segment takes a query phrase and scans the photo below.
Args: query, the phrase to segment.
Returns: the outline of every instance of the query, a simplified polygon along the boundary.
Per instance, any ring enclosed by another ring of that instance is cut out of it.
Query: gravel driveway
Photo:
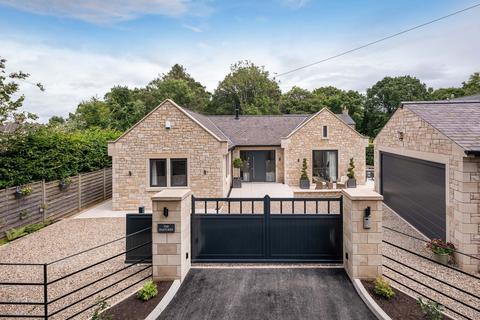
[[[60,221],[39,231],[0,247],[0,262],[29,263],[47,263],[125,236],[125,218],[99,218],[97,219],[68,219]],[[49,315],[73,302],[92,294],[93,296],[56,315],[51,319],[65,319],[92,304],[101,296],[105,297],[140,280],[151,272],[149,268],[134,276],[97,294],[93,293],[147,266],[143,265],[129,268],[70,295],[49,305]],[[52,300],[122,268],[126,266],[124,262],[124,254],[120,256],[48,286],[48,298]],[[125,251],[125,241],[121,240],[80,255],[48,265],[48,280],[51,281],[119,253]],[[43,282],[42,266],[0,266],[0,282]],[[9,286],[0,286],[1,301],[18,301],[39,302],[43,301],[43,287]],[[43,306],[10,306],[0,305],[0,313],[12,314],[16,313],[43,314]],[[110,305],[132,292],[138,285],[131,288],[109,300]],[[92,313],[90,309],[75,319],[88,319]]]
[[[413,267],[422,272],[444,281],[476,295],[480,295],[480,280],[478,279],[447,268],[384,243],[382,247],[383,254],[396,260]],[[480,300],[433,279],[418,272],[414,271],[391,260],[384,258],[384,265],[388,266],[409,276],[414,279],[443,293],[449,295],[462,302],[480,309]],[[402,282],[431,298],[436,300],[444,305],[473,319],[480,319],[480,313],[460,303],[454,301],[438,293],[400,275],[384,267],[384,274]],[[412,251],[426,257],[433,258],[432,254],[425,247],[425,242],[411,238],[389,230],[384,228],[384,239],[389,242]],[[392,210],[384,205],[383,218],[383,225],[419,238],[427,239],[402,219]],[[391,282],[397,287],[411,294],[416,297],[420,296],[409,289]],[[459,316],[451,312],[447,311],[447,313],[457,319],[468,319]],[[480,274],[476,273],[475,276],[480,278]]]

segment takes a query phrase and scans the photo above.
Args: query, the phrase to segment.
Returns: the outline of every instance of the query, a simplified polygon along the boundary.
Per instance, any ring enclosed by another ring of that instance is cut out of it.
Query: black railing
[[[37,274],[43,278],[43,282],[0,282],[0,286],[34,286],[43,288],[43,296],[42,301],[0,301],[0,306],[43,306],[43,312],[36,314],[30,312],[5,314],[0,314],[0,318],[27,318],[48,319],[55,316],[64,319],[71,319],[91,309],[97,305],[97,302],[90,304],[78,311],[74,309],[73,314],[63,314],[79,304],[125,281],[150,269],[148,273],[139,280],[101,299],[107,300],[136,285],[147,279],[152,277],[151,262],[151,256],[131,263],[125,263],[127,265],[80,286],[49,300],[49,290],[50,286],[92,269],[93,268],[145,246],[151,245],[151,241],[146,242],[88,265],[57,278],[50,279],[49,270],[53,265],[106,246],[152,229],[149,227],[105,243],[62,258],[51,262],[42,264],[32,263],[0,263],[0,267],[25,267],[42,268],[39,272],[29,274]],[[123,271],[130,269],[135,266],[139,266],[139,268],[112,283],[108,283],[88,294],[65,302],[61,307],[51,311],[51,305],[67,298],[74,294],[98,284]]]
[[[480,296],[475,292],[470,292],[464,288],[452,284],[432,274],[418,269],[418,267],[410,265],[393,257],[383,254],[382,256],[387,260],[399,265],[409,271],[438,282],[439,283],[455,290],[469,297],[468,302],[476,301],[474,305],[461,300],[454,293],[450,293],[435,287],[431,284],[427,284],[423,281],[416,280],[412,275],[407,274],[404,270],[395,269],[393,265],[388,265],[384,263],[383,267],[397,276],[396,278],[384,273],[383,276],[397,284],[423,297],[443,305],[446,310],[454,314],[469,320],[479,319],[477,317],[473,317],[450,307],[438,301],[425,293],[421,293],[418,289],[414,288],[406,282],[410,281],[423,288],[432,291],[437,295],[450,300],[462,306],[480,314],[480,309],[475,306],[480,304]],[[383,242],[387,244],[403,251],[447,269],[454,271],[466,276],[471,277],[473,281],[478,281],[480,278],[477,276],[451,266],[442,264],[436,261],[411,250],[401,247],[388,241],[383,240]],[[403,279],[407,279],[407,281],[402,281],[397,277],[399,276]]]
[[[271,207],[272,203],[279,203],[279,214],[296,214],[300,213],[307,214],[342,214],[343,210],[343,197],[303,198],[272,198],[268,196],[261,198],[210,198],[196,197],[192,196],[192,214],[206,214],[210,213],[223,214],[256,214],[254,213],[263,214],[264,212],[264,206],[265,202],[270,202],[271,213],[276,213],[276,208]],[[338,203],[338,212],[332,212],[331,202]],[[326,209],[323,213],[319,205],[321,202],[326,203]],[[232,210],[232,203],[238,203],[238,210]],[[310,210],[307,209],[307,204],[311,203],[315,203],[314,207]],[[290,204],[291,210],[285,211],[285,207],[284,203]],[[196,203],[202,203],[202,209],[198,211]],[[295,209],[299,206],[303,209],[302,212],[295,212]],[[222,203],[226,203],[226,210],[220,205]],[[257,211],[254,204],[259,203],[258,209]],[[209,207],[208,203],[212,203],[215,205]],[[247,210],[249,206],[251,210]]]

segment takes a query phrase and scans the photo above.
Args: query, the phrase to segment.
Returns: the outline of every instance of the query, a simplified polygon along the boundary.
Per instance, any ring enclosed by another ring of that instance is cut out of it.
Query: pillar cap
[[[192,191],[189,189],[185,189],[181,188],[183,189],[166,189],[161,191],[157,193],[152,196],[152,201],[180,201],[191,195]]]
[[[347,189],[342,189],[342,194],[348,198],[352,200],[363,201],[374,201],[383,200],[383,196],[375,191],[363,188],[345,188]]]

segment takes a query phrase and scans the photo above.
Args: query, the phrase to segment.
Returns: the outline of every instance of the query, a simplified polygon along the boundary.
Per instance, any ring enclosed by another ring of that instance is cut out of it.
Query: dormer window
[[[326,138],[324,139],[328,138],[328,128],[327,126],[323,126],[323,138]]]

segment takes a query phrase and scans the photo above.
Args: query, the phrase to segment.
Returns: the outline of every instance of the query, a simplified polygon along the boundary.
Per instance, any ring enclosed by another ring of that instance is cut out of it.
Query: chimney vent
[[[238,120],[239,118],[239,109],[237,106],[235,109],[235,119]]]

